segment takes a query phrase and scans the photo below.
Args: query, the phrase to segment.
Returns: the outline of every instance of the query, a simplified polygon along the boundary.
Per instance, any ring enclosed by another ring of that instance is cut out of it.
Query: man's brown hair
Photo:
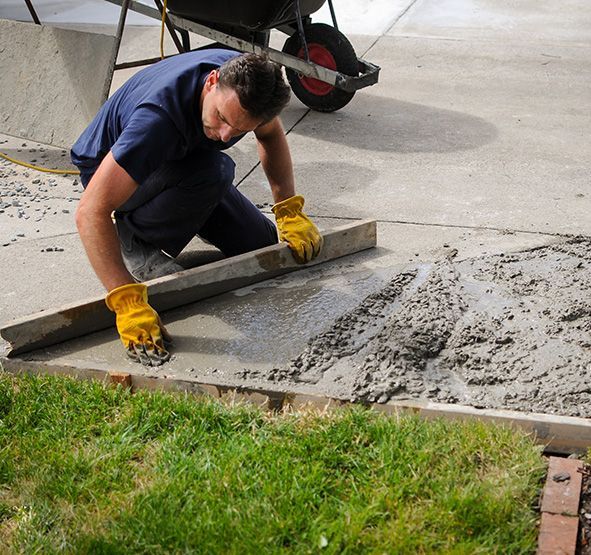
[[[269,60],[268,56],[251,53],[247,53],[228,60],[219,69],[219,86],[235,90],[241,106],[255,119],[261,119],[265,123],[271,120],[280,113],[290,100],[290,88],[284,79],[281,67],[277,64]]]

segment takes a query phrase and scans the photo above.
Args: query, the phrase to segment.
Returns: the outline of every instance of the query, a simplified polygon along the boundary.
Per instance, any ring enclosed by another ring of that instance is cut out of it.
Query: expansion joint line
[[[533,230],[512,229],[504,227],[486,226],[474,226],[455,224],[447,224],[413,221],[395,220],[381,219],[375,218],[376,223],[429,227],[448,228],[459,229],[493,231],[509,234],[524,234],[565,238],[581,237],[583,234],[552,232],[545,232]],[[347,221],[360,221],[364,219],[359,217],[339,216],[333,216],[310,213],[307,216],[317,219],[329,219]]]
[[[416,3],[419,0],[412,0],[408,6],[396,17],[392,24],[388,27],[384,33],[376,38],[367,49],[363,52],[362,57],[366,56],[369,52],[378,42],[382,38],[391,31],[394,27],[409,11]]]

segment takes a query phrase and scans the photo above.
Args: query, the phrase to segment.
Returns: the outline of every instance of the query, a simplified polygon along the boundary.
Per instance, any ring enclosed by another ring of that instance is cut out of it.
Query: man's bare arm
[[[76,212],[76,222],[80,236],[90,262],[97,276],[109,292],[124,284],[136,283],[124,265],[116,231],[111,219],[111,213],[125,202],[137,188],[137,184],[109,153],[103,160],[83,194]]]
[[[270,184],[275,204],[272,208],[276,221],[280,240],[287,242],[292,251],[294,258],[301,263],[307,262],[317,256],[322,246],[322,237],[314,224],[303,212],[304,198],[300,195],[295,196],[295,183],[290,152],[281,122],[278,117],[267,124],[256,129],[255,133],[258,141],[258,149],[261,163]]]
[[[295,195],[295,184],[292,161],[290,151],[280,119],[276,117],[265,125],[261,126],[254,131],[258,142],[258,152],[261,163],[270,185],[275,204]]]

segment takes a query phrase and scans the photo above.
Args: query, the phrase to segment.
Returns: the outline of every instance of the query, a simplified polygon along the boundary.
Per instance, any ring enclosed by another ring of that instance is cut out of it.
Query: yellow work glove
[[[131,358],[146,366],[159,366],[169,359],[170,355],[164,345],[164,340],[170,341],[170,337],[163,325],[157,312],[148,304],[147,287],[143,284],[128,284],[119,287],[108,293],[105,300],[107,307],[116,314],[116,324],[122,342]]]
[[[317,228],[302,210],[304,205],[304,199],[300,194],[289,198],[274,205],[271,209],[275,215],[277,227],[279,231],[279,239],[288,243],[297,262],[302,263],[308,262],[318,255],[322,247],[323,239]]]

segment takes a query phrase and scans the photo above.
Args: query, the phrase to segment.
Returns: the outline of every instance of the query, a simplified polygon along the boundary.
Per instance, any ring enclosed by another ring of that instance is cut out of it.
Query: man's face
[[[205,82],[201,97],[201,110],[204,133],[210,140],[227,142],[234,137],[256,129],[263,121],[251,117],[241,106],[238,97],[232,89],[225,87],[220,87],[218,81],[218,71],[214,70],[210,73]]]

